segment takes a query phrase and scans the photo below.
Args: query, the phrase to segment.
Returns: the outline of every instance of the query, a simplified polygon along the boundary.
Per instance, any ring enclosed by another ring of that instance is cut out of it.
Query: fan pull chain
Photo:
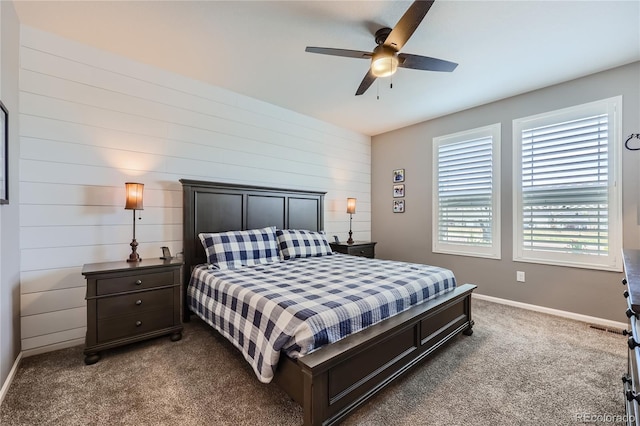
[[[376,87],[377,93],[376,98],[377,96],[377,100],[379,100],[379,78],[376,82]]]

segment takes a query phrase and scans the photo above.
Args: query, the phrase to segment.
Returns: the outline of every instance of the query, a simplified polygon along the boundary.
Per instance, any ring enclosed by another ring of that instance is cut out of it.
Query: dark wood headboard
[[[184,256],[183,279],[183,307],[183,316],[186,321],[190,314],[186,304],[186,291],[192,268],[207,261],[206,256],[198,235],[204,232],[220,232],[260,228],[268,226],[275,226],[279,229],[304,229],[316,231],[324,230],[324,192],[283,189],[181,179],[183,190],[183,244]]]

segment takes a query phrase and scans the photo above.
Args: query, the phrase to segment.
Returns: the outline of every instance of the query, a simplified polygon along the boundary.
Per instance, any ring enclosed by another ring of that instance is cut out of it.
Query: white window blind
[[[498,258],[500,257],[499,232],[499,168],[498,153],[500,126],[494,125],[457,134],[434,138],[434,200],[433,251],[438,252]]]
[[[613,168],[617,167],[613,158],[613,113],[616,107],[612,108],[605,102],[564,110],[524,122],[519,121],[513,126],[519,133],[513,136],[519,146],[519,158],[513,163],[519,165],[516,173],[520,176],[516,216],[516,260],[546,261],[583,267],[616,268],[616,260],[620,248],[618,235],[620,226],[617,204],[619,197],[618,183]]]

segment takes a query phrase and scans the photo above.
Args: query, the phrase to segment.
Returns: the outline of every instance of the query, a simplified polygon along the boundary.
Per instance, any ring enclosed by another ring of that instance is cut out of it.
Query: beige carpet
[[[592,329],[585,324],[474,299],[474,335],[460,336],[398,382],[389,387],[346,419],[345,425],[561,425],[586,424],[584,414],[612,418],[625,415],[621,377],[626,370],[626,340],[623,336]],[[302,410],[275,385],[261,384],[234,348],[201,321],[195,320],[186,324],[183,340],[175,343],[164,337],[105,352],[101,361],[91,366],[84,365],[81,346],[23,359],[13,383],[0,409],[0,425],[298,425],[302,423]]]

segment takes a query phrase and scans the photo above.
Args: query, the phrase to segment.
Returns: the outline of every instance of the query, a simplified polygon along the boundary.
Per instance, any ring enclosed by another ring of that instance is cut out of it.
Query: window
[[[621,271],[621,232],[620,143],[621,96],[513,121],[514,154],[514,260],[589,268]]]
[[[493,258],[500,259],[500,168],[500,123],[450,135],[433,138],[433,252]]]

